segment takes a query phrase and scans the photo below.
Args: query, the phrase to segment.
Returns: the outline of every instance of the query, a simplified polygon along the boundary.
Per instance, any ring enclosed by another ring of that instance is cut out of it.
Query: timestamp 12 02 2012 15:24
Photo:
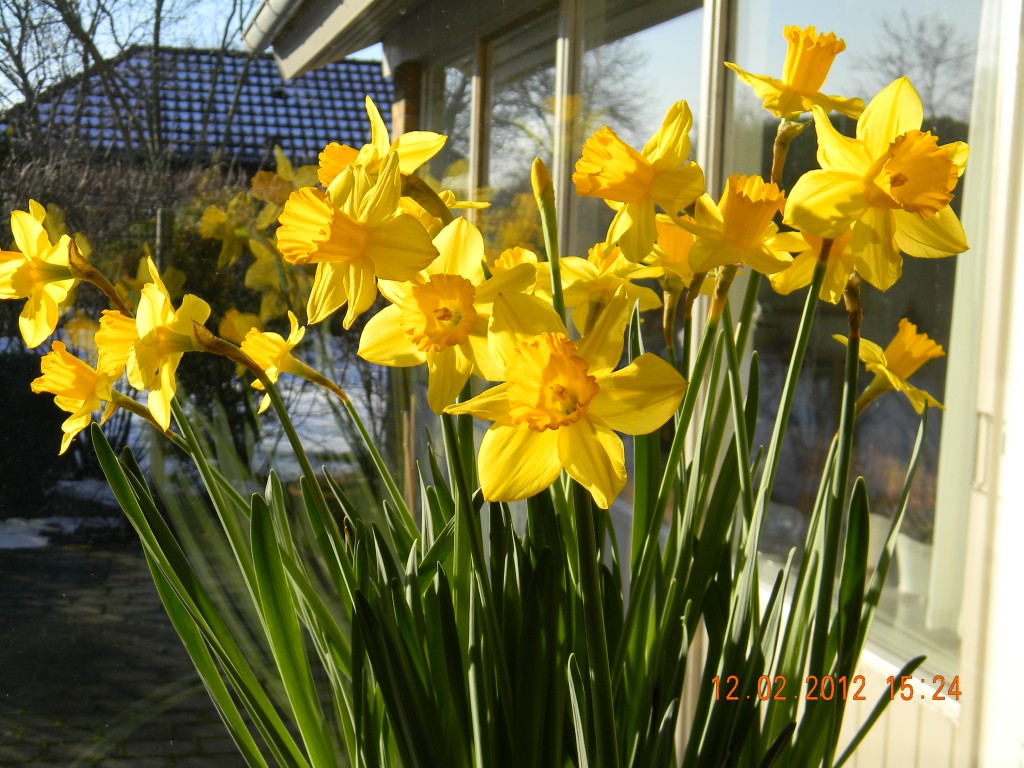
[[[865,689],[868,685],[864,675],[855,675],[849,679],[845,676],[806,676],[800,685],[788,685],[787,677],[780,675],[774,676],[760,675],[753,686],[743,685],[740,677],[736,675],[712,677],[715,700],[735,701],[759,699],[763,701],[791,699],[809,701],[830,701],[834,699],[857,701],[866,701]],[[891,676],[886,679],[890,700],[912,701],[929,699],[935,701],[953,700],[959,701],[962,694],[959,675],[948,678],[942,675],[934,675],[931,680],[906,675],[901,677]]]

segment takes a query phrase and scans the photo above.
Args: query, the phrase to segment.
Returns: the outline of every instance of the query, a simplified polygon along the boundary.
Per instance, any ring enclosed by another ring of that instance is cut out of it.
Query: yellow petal
[[[880,290],[887,290],[898,280],[902,271],[902,259],[895,243],[895,222],[892,211],[870,207],[853,226],[851,237],[851,249],[854,255],[854,265],[861,277]]]
[[[193,333],[193,322],[203,325],[209,317],[211,310],[207,302],[192,294],[186,294],[183,298],[179,309],[175,312],[174,319],[168,326],[170,330],[183,335],[192,337]]]
[[[357,318],[372,306],[377,294],[376,287],[376,281],[372,267],[366,263],[348,265],[348,305],[343,325],[346,330],[350,328]]]
[[[472,371],[472,360],[471,362],[458,346],[450,346],[437,353],[429,353],[426,357],[428,369],[428,404],[434,412],[440,414],[445,407],[453,403],[469,379]]]
[[[685,380],[671,365],[650,353],[645,353],[620,370],[598,379],[599,391],[588,407],[587,415],[598,419],[611,429],[633,435],[650,433],[660,428],[672,415],[679,406],[687,385]]]
[[[599,315],[594,325],[583,338],[576,343],[578,354],[588,363],[588,373],[593,376],[600,376],[612,370],[617,366],[622,354],[624,333],[633,304],[628,298],[624,290],[620,289],[614,295],[606,308]]]
[[[440,151],[446,142],[447,137],[436,133],[425,131],[412,131],[399,136],[395,141],[393,147],[399,156],[401,174],[411,174]]]
[[[871,167],[874,158],[869,152],[867,146],[863,143],[840,134],[833,126],[826,112],[819,106],[812,109],[818,145],[817,158],[822,170],[851,174],[855,176],[863,177]]]
[[[483,239],[480,231],[465,218],[459,217],[448,224],[435,236],[433,243],[439,255],[427,268],[427,272],[434,274],[445,274],[460,275],[476,285],[484,280],[483,261],[485,255]]]
[[[518,427],[495,424],[484,435],[478,456],[478,468],[481,487],[484,497],[489,501],[514,501],[524,499],[543,491],[552,484],[559,475],[561,467],[558,455],[558,430],[537,431],[524,427]]]
[[[865,109],[857,123],[857,139],[865,143],[872,157],[878,158],[887,152],[892,141],[909,130],[920,129],[923,118],[923,110],[920,98],[907,77],[901,77],[888,85],[874,97]]]
[[[691,150],[689,135],[693,122],[692,113],[686,101],[681,100],[674,103],[669,109],[660,128],[645,145],[642,154],[654,168],[661,170],[674,168],[686,162]]]
[[[530,295],[518,293],[503,293],[496,298],[488,329],[488,335],[492,355],[502,368],[506,367],[511,359],[517,342],[521,339],[542,334],[546,332],[565,333],[565,328],[558,315],[551,306],[542,300]]]
[[[754,91],[756,97],[762,99],[779,93],[786,89],[785,83],[778,79],[767,76],[750,73],[744,70],[734,63],[728,62],[724,62],[725,66],[737,74],[740,80],[751,87]],[[786,114],[777,116],[784,117],[793,115]]]
[[[859,349],[858,357],[870,369],[876,370],[881,368],[887,370],[887,362],[884,351],[879,345],[865,338],[861,338],[858,349]],[[845,346],[848,346],[848,338],[839,334],[834,334],[832,338]]]
[[[811,283],[814,269],[818,259],[817,254],[808,251],[798,255],[786,269],[770,276],[770,280],[773,290],[782,295],[787,295]]]
[[[483,420],[493,421],[497,424],[510,425],[508,391],[511,385],[505,382],[488,389],[467,401],[447,406],[444,410],[447,413],[457,415],[461,414],[470,415]]]
[[[348,273],[347,266],[343,264],[337,265],[326,262],[322,262],[317,265],[316,273],[307,304],[307,322],[312,325],[321,321],[345,304],[348,299]]]
[[[608,230],[607,242],[618,245],[623,255],[631,261],[639,262],[651,252],[657,237],[655,211],[652,203],[625,203],[615,214]]]
[[[483,317],[478,317],[479,330],[475,329],[468,335],[467,343],[470,350],[463,350],[472,358],[474,365],[474,373],[483,378],[490,381],[501,381],[504,376],[504,367],[495,360],[491,351],[487,335],[486,329],[489,318]]]
[[[860,177],[816,169],[802,175],[790,193],[786,206],[784,222],[791,227],[825,238],[834,239],[843,234],[866,209],[867,203],[864,193],[863,181]]]
[[[414,217],[403,214],[371,230],[367,240],[366,255],[372,262],[379,276],[383,279],[400,281],[409,280],[418,272],[426,268],[438,255],[429,235]]]
[[[48,290],[55,288],[56,284],[36,286],[23,307],[19,317],[19,327],[26,344],[30,348],[35,348],[44,341],[54,332],[60,316],[59,301],[66,296],[67,290],[59,291]]]
[[[365,102],[365,107],[371,126],[371,145],[376,149],[379,156],[382,157],[389,151],[391,142],[387,128],[376,106],[370,97],[366,95]]]
[[[939,147],[947,151],[950,159],[957,168],[958,172],[958,177],[963,175],[969,155],[969,147],[965,142],[959,141],[955,141]]]
[[[393,305],[385,308],[379,312],[366,323],[360,338],[358,350],[359,357],[376,364],[399,367],[406,367],[421,364],[427,360],[425,354],[412,343],[404,330],[409,326],[405,316],[405,312],[401,307]]]
[[[50,249],[50,243],[42,223],[29,213],[24,211],[16,210],[11,212],[11,227],[15,242],[19,251],[32,258],[37,258]]]
[[[690,162],[682,167],[664,170],[658,172],[651,187],[650,198],[668,214],[675,216],[684,210],[700,196],[705,192],[705,181],[702,169],[694,162]]]
[[[536,265],[524,263],[494,275],[477,287],[474,304],[477,306],[491,304],[502,293],[524,293],[533,287],[536,281]]]
[[[897,210],[893,212],[896,227],[895,238],[897,246],[908,255],[925,258],[938,258],[963,253],[969,249],[963,228],[954,211],[947,206],[926,219],[915,213]]]
[[[151,382],[148,398],[148,406],[156,422],[166,431],[170,426],[171,414],[170,404],[175,394],[176,385],[175,378],[175,372],[182,353],[174,353],[161,362],[157,377]]]
[[[401,197],[401,186],[397,155],[390,153],[381,163],[378,178],[359,205],[359,220],[371,227],[376,227],[388,220],[398,210]],[[365,175],[361,177],[357,174],[356,179],[365,178]]]
[[[557,429],[558,458],[568,474],[590,492],[599,508],[607,509],[624,487],[626,480],[623,442],[613,431],[583,417],[576,423]]]

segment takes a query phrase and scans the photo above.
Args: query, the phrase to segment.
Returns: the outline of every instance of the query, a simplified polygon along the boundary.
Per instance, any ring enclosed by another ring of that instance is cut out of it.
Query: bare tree
[[[975,53],[975,42],[948,20],[927,14],[915,17],[905,10],[897,17],[883,19],[879,25],[874,52],[854,58],[854,66],[870,74],[864,88],[866,92],[876,92],[896,78],[907,75],[920,95],[926,118],[950,117],[967,120],[974,77],[973,64]]]

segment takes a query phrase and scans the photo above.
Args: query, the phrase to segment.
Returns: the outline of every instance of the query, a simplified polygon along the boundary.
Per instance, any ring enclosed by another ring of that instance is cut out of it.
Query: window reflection
[[[922,130],[935,132],[941,144],[966,139],[979,9],[943,1],[922,4],[865,2],[852,14],[839,7],[815,8],[809,3],[762,3],[743,0],[735,17],[730,58],[748,71],[779,75],[786,48],[780,31],[795,18],[846,39],[847,51],[838,56],[823,90],[831,94],[862,97],[866,101],[895,78],[907,73],[921,96],[925,111]],[[830,336],[847,333],[845,311],[824,303],[819,305],[815,333],[808,348],[762,547],[769,554],[782,556],[802,539],[831,436],[837,428],[845,351]],[[898,632],[881,625],[877,634],[897,643],[911,631],[924,631],[926,636],[910,638],[919,645],[922,640],[937,650],[956,653],[955,622],[950,627],[927,626],[926,615],[931,604],[959,598],[929,590],[929,570],[957,560],[933,552],[942,421],[941,411],[929,415],[929,430],[902,531],[919,544],[924,544],[926,576],[912,581],[911,549],[899,554],[880,612]],[[902,278],[885,294],[864,285],[862,336],[885,347],[895,334],[900,318],[907,318],[949,351],[954,285],[958,258],[973,258],[969,255],[931,260],[904,257]],[[891,518],[896,509],[920,419],[903,397],[887,395],[874,402],[860,417],[852,472],[866,477],[873,512]],[[768,172],[777,120],[761,110],[752,90],[730,77],[724,172]],[[763,405],[777,402],[805,292],[780,297],[764,282],[759,296],[761,314],[753,345],[759,350]],[[817,167],[814,130],[807,130],[792,145],[782,185],[789,190],[801,173]],[[945,403],[947,357],[928,362],[911,381]],[[754,444],[764,444],[769,438],[775,414],[762,407]],[[855,122],[832,114],[833,123],[843,134],[854,135]],[[964,183],[961,179],[951,206],[959,215]],[[945,510],[942,514],[962,515],[964,510]],[[867,384],[871,375],[862,373],[861,388]]]

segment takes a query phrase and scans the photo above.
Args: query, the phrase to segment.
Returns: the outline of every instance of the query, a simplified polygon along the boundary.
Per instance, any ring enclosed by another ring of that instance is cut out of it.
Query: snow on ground
[[[12,518],[0,521],[0,550],[9,549],[23,549],[44,548],[51,544],[50,536],[74,536],[82,534],[84,530],[93,532],[118,530],[121,523],[121,517],[87,517],[51,516],[49,517],[28,519],[22,518]]]

